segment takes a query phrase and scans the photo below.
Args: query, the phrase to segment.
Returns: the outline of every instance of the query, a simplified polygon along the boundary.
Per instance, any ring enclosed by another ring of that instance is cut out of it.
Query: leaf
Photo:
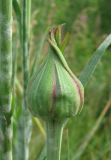
[[[80,75],[80,76],[79,78],[82,83],[84,87],[86,86],[89,80],[94,72],[96,68],[98,63],[101,59],[104,54],[104,53],[106,50],[111,44],[111,35],[110,33],[108,37],[107,35],[107,37],[100,45],[97,49],[94,54],[91,58],[88,63],[85,67]]]
[[[47,159],[46,156],[46,145],[44,145],[44,146],[39,156],[38,158],[37,156],[37,160],[46,160]]]
[[[20,35],[20,39],[22,35],[21,36],[22,33],[21,32],[22,22],[21,24],[22,20],[21,21],[22,18],[21,9],[17,0],[13,0],[13,7],[16,15],[19,28]]]
[[[13,0],[13,7],[17,17],[17,20],[20,21],[21,19],[21,10],[19,4],[17,0]]]

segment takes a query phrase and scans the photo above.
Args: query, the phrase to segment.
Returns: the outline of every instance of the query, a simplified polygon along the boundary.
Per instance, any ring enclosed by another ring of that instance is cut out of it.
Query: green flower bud
[[[53,28],[50,32],[49,36],[49,40],[50,48],[46,58],[39,69],[37,70],[29,81],[28,85],[27,94],[27,101],[29,108],[33,115],[38,116],[44,119],[50,118],[57,119],[67,118],[76,114],[80,111],[83,105],[84,99],[84,89],[81,83],[78,79],[72,72],[69,67],[64,57],[63,56],[62,52],[65,41],[65,39],[63,44],[61,41],[61,26],[60,26],[56,28]]]

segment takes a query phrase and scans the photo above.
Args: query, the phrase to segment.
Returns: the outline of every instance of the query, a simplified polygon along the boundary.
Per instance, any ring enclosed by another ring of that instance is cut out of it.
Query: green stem
[[[27,19],[26,23],[28,24],[26,24],[27,32],[27,38],[29,42],[30,36],[30,30],[31,16],[31,0],[27,0],[27,7],[26,5],[27,11],[27,17],[26,15]],[[27,28],[27,26],[28,26],[28,27]],[[28,43],[28,45],[29,45],[29,44]]]
[[[29,24],[30,26],[29,20],[30,22],[31,3],[31,0],[23,0],[22,7],[23,5],[22,14],[22,45],[23,61],[23,85],[24,83],[23,91],[24,92],[23,99],[23,104],[22,111],[20,119],[20,124],[18,125],[20,125],[22,129],[21,132],[23,136],[22,136],[21,140],[22,146],[21,151],[22,156],[21,160],[27,160],[29,156],[29,143],[31,132],[31,117],[29,112],[27,108],[26,97],[26,92],[27,86],[29,75],[29,38],[30,28]]]
[[[57,122],[49,120],[46,122],[47,136],[47,160],[53,160],[51,159],[56,160],[60,160],[61,148],[62,136],[64,124],[64,122]]]
[[[22,36],[23,40],[22,38],[23,42],[22,40],[23,50],[23,66],[24,80],[24,97],[26,97],[26,91],[28,79],[29,73],[29,65],[28,61],[29,57],[28,59],[29,53],[28,53],[29,51],[29,46],[28,48],[29,42],[28,36],[29,30],[29,26],[27,26],[28,24],[28,20],[27,22],[28,18],[28,15],[27,17],[28,11],[28,6],[29,8],[28,2],[31,0],[23,0],[23,30],[22,34],[23,34]]]
[[[12,160],[12,133],[11,114],[11,92],[12,88],[11,84],[12,72],[12,0],[0,0],[0,160]]]

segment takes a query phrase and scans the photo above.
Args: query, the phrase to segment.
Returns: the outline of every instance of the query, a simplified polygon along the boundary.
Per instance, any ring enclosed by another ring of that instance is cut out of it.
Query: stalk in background
[[[21,39],[22,45],[23,62],[23,102],[22,111],[20,119],[20,127],[23,129],[20,131],[22,135],[21,140],[21,150],[20,154],[22,154],[21,160],[28,160],[29,154],[29,144],[31,133],[31,116],[27,108],[26,99],[26,92],[27,84],[29,76],[29,42],[30,26],[30,20],[31,4],[31,0],[23,0],[22,5],[22,24],[21,29],[22,35]]]
[[[0,160],[12,160],[12,133],[11,116],[11,87],[12,69],[12,0],[0,0]]]

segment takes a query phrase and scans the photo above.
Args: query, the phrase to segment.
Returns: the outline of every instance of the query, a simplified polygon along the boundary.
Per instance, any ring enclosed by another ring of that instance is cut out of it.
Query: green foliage
[[[99,0],[99,9],[101,21],[101,31],[106,33],[110,33],[111,31],[110,24],[111,14],[110,10],[111,12],[111,1],[109,0]]]
[[[66,1],[61,1],[51,1],[53,4],[50,9],[51,24],[53,25],[53,21],[55,24],[62,23],[66,23],[66,28],[69,32],[70,38],[69,44],[65,51],[65,56],[68,60],[68,63],[71,67],[74,72],[79,76],[79,74],[82,70],[92,55],[94,51],[102,41],[104,38],[105,29],[101,35],[100,34],[101,27],[100,22],[100,17],[98,7],[98,1],[93,1],[91,0],[86,2],[80,1],[77,2],[65,0]],[[80,145],[91,129],[95,126],[96,120],[100,114],[106,103],[110,97],[110,88],[109,91],[106,90],[107,86],[111,86],[110,79],[111,76],[110,71],[110,63],[111,55],[109,51],[107,51],[98,66],[94,74],[86,87],[84,111],[79,115],[70,121],[67,126],[65,130],[69,129],[69,148],[67,144],[66,146],[67,137],[64,130],[62,149],[62,159],[64,160],[68,158],[72,159],[77,152]],[[105,131],[106,135],[100,131],[107,125],[107,121],[111,121],[109,117],[110,113],[108,115],[104,116],[98,128],[98,131],[93,135],[92,140],[84,151],[80,159],[84,160],[91,159],[96,159],[98,160],[105,156],[107,160],[111,157],[109,150],[105,149],[105,146],[109,146],[108,138],[111,138],[110,133],[111,128],[109,124]],[[29,159],[33,159],[33,155],[31,154]],[[33,148],[33,154],[36,152]],[[40,7],[44,10],[44,6]],[[76,3],[81,5],[75,5]],[[45,49],[42,50],[45,52]],[[69,150],[69,154],[67,151]],[[103,94],[104,91],[104,96]],[[104,127],[103,125],[104,122]]]
[[[28,74],[35,72],[35,67],[39,66],[46,55],[48,48],[46,40],[47,33],[47,28],[60,24],[65,24],[65,31],[68,31],[70,36],[69,43],[64,51],[64,55],[68,62],[68,64],[73,72],[80,78],[84,85],[86,85],[88,79],[91,78],[88,84],[85,88],[85,101],[84,110],[78,115],[70,120],[64,130],[63,136],[61,160],[76,160],[76,155],[80,155],[79,160],[107,160],[111,159],[111,146],[110,142],[111,136],[111,112],[109,109],[103,114],[104,109],[111,98],[111,83],[110,81],[111,77],[110,64],[111,58],[110,49],[103,53],[110,44],[110,35],[108,38],[106,34],[111,32],[110,20],[111,18],[111,0],[63,0],[65,1],[57,0],[51,0],[47,1],[43,0],[33,0],[32,4],[30,28],[32,32],[30,32],[28,27],[27,43],[27,47],[29,50],[30,59],[29,66],[24,72],[28,70]],[[33,121],[32,136],[30,135],[31,131],[30,123],[26,123],[26,121],[31,120],[23,109],[23,97],[24,89],[26,88],[29,75],[26,75],[27,82],[23,76],[23,63],[22,59],[23,45],[27,57],[26,49],[23,43],[23,34],[26,30],[26,23],[23,30],[23,13],[22,0],[13,0],[13,54],[13,77],[12,81],[13,87],[12,107],[14,111],[13,116],[13,160],[23,159],[24,149],[28,150],[28,147],[25,142],[31,138],[29,148],[30,152],[29,157],[30,160],[46,160],[46,149],[44,145],[46,137],[43,130],[44,126],[44,122],[35,123],[38,121]],[[6,85],[3,86],[0,81],[0,96],[5,92]],[[4,123],[4,118],[0,114],[0,128],[4,128],[2,122]],[[30,13],[26,12],[29,16],[27,26],[29,25]],[[93,71],[98,62],[98,66],[94,73]],[[0,57],[0,71],[2,67]],[[98,119],[102,117],[100,122],[98,124]],[[0,13],[0,25],[2,21]],[[0,99],[0,108],[2,101],[0,97]],[[1,35],[1,24],[0,26],[0,35]],[[84,70],[83,69],[86,64],[88,64]],[[1,1],[0,2],[0,10],[1,8]],[[92,53],[96,50],[95,54]],[[0,48],[2,46],[0,42]],[[24,87],[24,81],[26,82]],[[28,59],[23,58],[27,61]],[[107,37],[107,40],[104,38]],[[2,36],[0,37],[0,41]],[[0,77],[1,79],[1,72]]]

